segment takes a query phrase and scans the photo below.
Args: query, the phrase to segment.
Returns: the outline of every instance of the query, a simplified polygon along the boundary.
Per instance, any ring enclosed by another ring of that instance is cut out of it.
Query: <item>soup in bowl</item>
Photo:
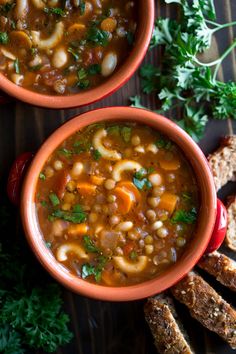
[[[29,169],[24,185],[22,200],[22,218],[28,240],[39,259],[49,272],[65,285],[76,292],[104,300],[130,300],[152,295],[170,287],[188,272],[196,263],[209,245],[216,221],[216,195],[212,177],[204,156],[201,151],[188,135],[177,126],[165,118],[147,111],[124,107],[113,107],[89,112],[73,119],[58,129],[44,144],[36,155]],[[220,229],[226,226],[221,223]]]
[[[122,84],[129,78],[143,58],[151,36],[153,21],[153,1],[128,1],[108,0],[104,1],[96,0],[87,1],[81,0],[69,0],[65,1],[57,0],[44,1],[40,0],[10,0],[0,5],[0,68],[2,88],[11,94],[25,94],[21,99],[26,99],[35,104],[48,106],[47,102],[52,102],[49,107],[69,107],[89,103],[111,92]],[[144,19],[143,10],[144,2],[149,15]],[[115,81],[106,86],[112,76],[117,76]],[[53,96],[70,96],[62,100],[58,97],[53,100]],[[36,93],[26,95],[27,91],[20,90],[20,88]],[[73,96],[78,94],[76,102],[73,103]],[[122,65],[128,61],[125,71]],[[6,79],[15,85],[8,85]],[[14,88],[14,92],[10,92],[10,88]],[[95,89],[99,86],[100,92]],[[90,94],[86,94],[88,90]]]

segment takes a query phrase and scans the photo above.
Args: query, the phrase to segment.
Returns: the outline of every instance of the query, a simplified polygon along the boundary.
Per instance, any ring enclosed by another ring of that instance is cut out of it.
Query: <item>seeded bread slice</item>
[[[213,175],[216,188],[217,191],[228,182],[236,180],[236,135],[227,136],[222,139],[220,147],[212,154],[208,156],[208,161]]]
[[[234,349],[236,349],[236,311],[201,277],[194,272],[190,272],[187,276],[171,289],[172,293],[176,299],[188,307],[190,314],[204,326],[210,330],[216,333],[226,341]]]
[[[155,341],[155,345],[157,349],[160,354],[192,354],[193,352],[187,342],[187,337],[184,331],[182,326],[179,322],[177,318],[177,314],[174,305],[173,300],[169,297],[163,294],[159,294],[154,298],[149,298],[146,304],[144,309],[145,315],[146,320],[150,328]]]
[[[225,242],[229,248],[235,251],[236,251],[236,196],[232,196],[228,198],[227,208],[228,218],[228,222],[227,231],[226,235]]]
[[[210,274],[214,276],[219,282],[233,291],[236,291],[236,262],[232,259],[223,254],[220,253],[216,251],[212,253],[205,256],[201,258],[200,263],[199,261],[198,266],[206,271]]]

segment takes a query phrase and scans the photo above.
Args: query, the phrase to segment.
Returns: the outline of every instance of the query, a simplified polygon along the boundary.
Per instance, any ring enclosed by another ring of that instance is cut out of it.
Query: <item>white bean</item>
[[[112,52],[111,52],[107,54],[106,54],[102,62],[101,66],[101,70],[102,76],[106,77],[112,74],[114,71],[117,65],[117,57],[116,53]]]
[[[151,226],[152,230],[156,230],[162,227],[163,225],[162,221],[158,221],[154,222]]]
[[[163,180],[162,181],[162,177],[161,175],[157,173],[154,173],[150,175],[149,176],[148,178],[149,180],[153,186],[157,186],[161,185],[161,184]]]
[[[68,60],[68,55],[64,48],[62,47],[60,47],[55,49],[52,59],[52,65],[56,68],[61,68],[66,65],[66,64]]]
[[[73,165],[71,172],[71,174],[75,177],[79,176],[82,173],[83,169],[83,164],[80,162],[75,162]]]
[[[53,168],[54,166],[54,169],[58,171],[62,169],[63,167],[63,162],[59,160],[55,160],[57,161],[54,161]]]
[[[139,145],[140,146],[136,146],[134,149],[135,152],[141,153],[145,153],[145,150],[143,146]]]
[[[104,186],[107,190],[111,190],[114,189],[116,182],[112,179],[107,179],[104,184]]]
[[[148,204],[152,207],[154,208],[157,207],[160,201],[160,198],[158,197],[149,197],[147,200]]]
[[[138,135],[134,135],[131,139],[131,141],[132,145],[136,146],[140,144],[141,141],[139,136]]]
[[[151,153],[156,154],[158,151],[158,149],[156,145],[154,144],[149,144],[146,149],[148,152],[153,152]]]
[[[133,222],[129,221],[124,221],[126,222],[122,222],[117,225],[116,230],[120,231],[124,231],[125,232],[131,230],[133,227]]]

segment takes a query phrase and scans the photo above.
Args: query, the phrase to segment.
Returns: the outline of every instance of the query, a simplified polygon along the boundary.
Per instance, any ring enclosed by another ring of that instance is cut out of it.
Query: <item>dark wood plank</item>
[[[64,290],[65,307],[71,318],[71,327],[75,335],[73,342],[65,348],[60,349],[57,353],[70,354],[121,354],[152,354],[156,353],[150,333],[144,320],[143,311],[143,301],[128,303],[111,303],[92,300],[76,295]],[[13,102],[0,108],[0,159],[1,163],[0,180],[3,188],[12,160],[20,153],[26,151],[36,151],[44,140],[60,125],[75,115],[94,108],[116,105],[129,105],[128,97],[140,94],[140,82],[137,72],[127,84],[114,94],[100,102],[79,109],[55,111],[32,107],[18,102]],[[209,353],[222,354],[229,354],[234,352],[216,336],[203,329],[196,321],[192,319],[182,306],[178,304],[178,308],[183,316],[183,322],[188,329],[191,340],[197,354]],[[217,146],[221,136],[229,133],[236,132],[236,121],[212,121],[208,124],[205,136],[199,144],[206,154],[214,150]],[[232,0],[215,0],[220,23],[236,19],[236,2]],[[236,35],[236,27],[232,29],[227,29],[217,35],[215,45],[209,55],[213,56],[218,53],[222,53]],[[224,80],[236,80],[236,52],[234,51],[225,61],[222,68],[219,72],[219,79]],[[175,16],[177,11],[172,11],[159,0],[156,3],[156,16]],[[161,50],[158,49],[148,53],[144,61],[155,64],[161,65]],[[236,304],[231,293],[220,286],[204,274],[206,278],[226,296],[228,300]],[[142,95],[142,100],[144,104],[152,108],[156,107],[156,100],[155,96]],[[231,184],[220,193],[223,198],[228,194],[236,191],[235,184]],[[178,115],[182,113],[174,111],[172,116]],[[20,232],[21,228],[17,226],[16,232]],[[229,253],[227,249],[223,250]]]

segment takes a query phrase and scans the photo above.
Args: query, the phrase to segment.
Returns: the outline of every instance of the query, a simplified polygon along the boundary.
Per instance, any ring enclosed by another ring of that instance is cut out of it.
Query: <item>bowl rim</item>
[[[129,107],[121,107],[117,106],[97,109],[76,116],[61,126],[53,133],[49,137],[41,146],[35,156],[30,166],[24,181],[21,200],[21,213],[23,225],[27,239],[36,256],[49,273],[63,285],[76,293],[97,299],[111,301],[125,301],[141,299],[162,292],[182,279],[196,264],[205,251],[211,238],[216,216],[216,195],[213,178],[206,159],[203,153],[196,143],[178,126],[167,118],[146,110]],[[51,252],[47,248],[37,223],[37,216],[34,202],[36,186],[39,174],[45,162],[54,150],[67,138],[80,129],[88,125],[104,121],[114,121],[118,122],[131,121],[147,125],[169,136],[186,154],[197,176],[200,188],[199,189],[201,196],[201,206],[198,226],[196,234],[190,244],[190,248],[175,265],[159,276],[151,280],[136,285],[121,287],[107,287],[90,283],[69,273],[54,257]]]
[[[116,73],[107,79],[101,85],[83,92],[66,96],[46,95],[35,92],[16,85],[12,82],[2,73],[0,73],[0,89],[9,95],[29,104],[41,107],[57,109],[74,108],[90,104],[102,99],[112,94],[127,82],[137,69],[141,63],[148,49],[152,34],[154,22],[155,8],[154,0],[140,0],[139,7],[146,5],[145,6],[145,11],[138,11],[141,13],[138,26],[137,39],[133,48],[129,55]]]

